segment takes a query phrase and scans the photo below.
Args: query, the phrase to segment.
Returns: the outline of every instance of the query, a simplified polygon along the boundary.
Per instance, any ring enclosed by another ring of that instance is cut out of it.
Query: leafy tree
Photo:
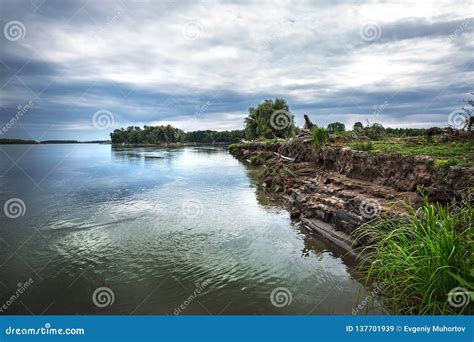
[[[265,138],[284,138],[292,136],[295,134],[296,130],[294,123],[294,116],[290,113],[289,108],[285,100],[277,98],[276,100],[267,99],[254,108],[249,108],[249,114],[245,121],[245,133],[247,138],[254,139],[262,137]]]
[[[330,123],[327,127],[328,132],[331,133],[341,132],[345,131],[345,126],[343,123],[339,122],[333,122],[335,123]]]
[[[378,123],[374,123],[374,124],[368,126],[364,128],[364,132],[367,137],[373,140],[379,140],[385,137],[385,129],[382,125]]]
[[[353,131],[357,132],[358,131],[362,130],[364,128],[362,122],[355,122],[353,126]]]

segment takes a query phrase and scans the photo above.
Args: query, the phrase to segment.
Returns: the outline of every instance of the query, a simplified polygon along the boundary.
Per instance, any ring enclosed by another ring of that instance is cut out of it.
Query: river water
[[[343,257],[344,253],[323,241],[305,236],[281,204],[258,187],[258,170],[252,169],[233,158],[224,148],[207,147],[159,148],[119,148],[97,144],[59,144],[55,145],[0,145],[0,152],[0,259],[0,307],[4,302],[3,314],[205,314],[351,314],[356,306],[368,295],[357,278],[350,261]]]

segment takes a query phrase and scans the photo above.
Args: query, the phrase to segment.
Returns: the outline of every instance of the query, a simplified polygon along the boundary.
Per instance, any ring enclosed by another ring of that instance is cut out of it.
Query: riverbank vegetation
[[[471,200],[466,200],[460,204],[444,205],[425,201],[424,205],[418,209],[409,207],[409,217],[396,219],[381,218],[375,223],[369,223],[362,226],[355,233],[357,239],[369,239],[375,242],[364,249],[366,254],[364,266],[368,267],[367,282],[384,284],[381,294],[386,299],[385,304],[394,314],[473,314],[474,268],[474,214]],[[471,305],[455,305],[461,300],[466,304],[471,297]]]
[[[278,98],[274,100],[270,99],[265,100],[256,107],[251,107],[248,111],[249,115],[245,119],[245,138],[250,139],[263,138],[267,139],[278,138],[287,138],[295,135],[297,131],[294,121],[294,116],[290,111],[288,105],[284,99]]]
[[[428,142],[423,136],[413,139],[387,138],[382,140],[365,142],[355,141],[347,143],[346,145],[357,150],[369,151],[373,153],[398,153],[404,155],[423,155],[430,156],[436,159],[437,164],[441,165],[458,166],[474,166],[474,140],[464,142],[460,141],[442,142],[438,141]]]

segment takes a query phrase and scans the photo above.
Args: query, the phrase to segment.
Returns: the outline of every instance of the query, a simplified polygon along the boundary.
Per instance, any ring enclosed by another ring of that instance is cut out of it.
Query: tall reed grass
[[[398,220],[382,218],[375,223],[363,225],[355,233],[357,239],[376,241],[362,251],[366,254],[364,265],[367,269],[367,282],[385,283],[382,292],[385,305],[393,314],[473,314],[473,287],[474,281],[473,260],[473,208],[470,200],[457,205],[444,205],[425,202],[419,210],[409,206],[409,218]],[[468,292],[459,294],[467,304],[454,307],[448,297],[453,295],[452,290],[461,286]]]

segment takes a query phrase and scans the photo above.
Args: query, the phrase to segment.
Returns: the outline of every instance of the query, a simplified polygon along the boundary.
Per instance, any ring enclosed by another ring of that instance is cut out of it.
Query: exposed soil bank
[[[421,190],[429,200],[447,202],[463,199],[474,184],[474,168],[446,166],[437,166],[434,160],[429,157],[356,151],[346,147],[328,146],[321,148],[318,152],[314,152],[309,143],[296,137],[287,141],[258,143],[254,142],[232,145],[230,151],[236,158],[247,161],[253,165],[260,165],[265,168],[262,185],[272,191],[281,193],[290,206],[292,218],[300,218],[302,222],[309,230],[318,231],[344,248],[351,245],[350,235],[357,227],[381,214],[397,216],[405,214],[404,202],[408,202],[416,207],[422,204]]]

